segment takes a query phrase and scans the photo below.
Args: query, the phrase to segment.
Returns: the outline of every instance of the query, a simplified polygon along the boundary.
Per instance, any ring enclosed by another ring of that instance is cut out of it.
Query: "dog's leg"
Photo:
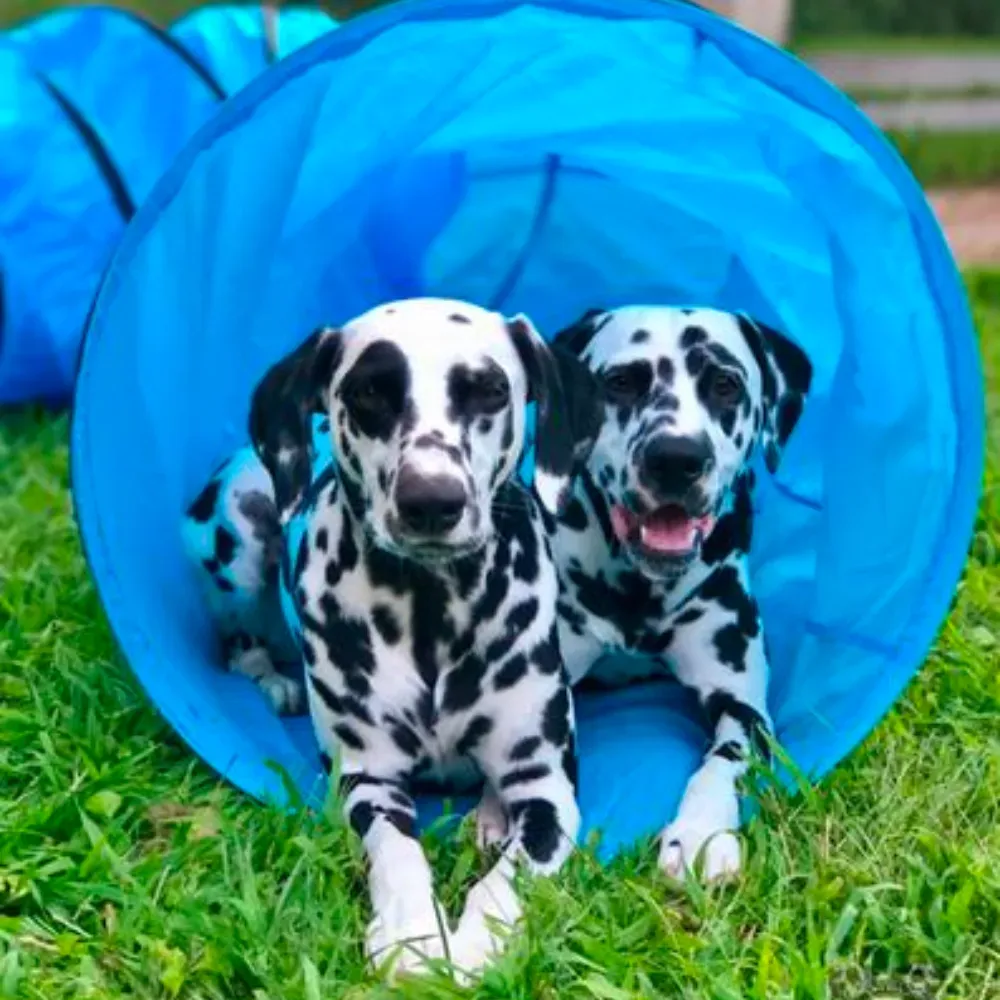
[[[766,704],[768,670],[758,612],[740,576],[741,596],[725,602],[694,605],[702,615],[679,627],[669,651],[675,673],[682,684],[694,690],[704,711],[711,742],[701,765],[688,782],[675,820],[662,832],[660,865],[668,875],[681,879],[701,855],[704,879],[711,881],[737,874],[740,868],[739,820],[739,779],[745,774],[751,749],[768,754],[767,735],[772,731]]]
[[[348,758],[340,785],[344,809],[349,822],[362,841],[369,863],[369,889],[373,913],[366,939],[366,956],[374,966],[385,969],[390,977],[427,971],[427,960],[447,958],[447,924],[444,912],[435,898],[430,867],[415,832],[415,806],[401,781],[374,777],[359,769]]]
[[[552,875],[562,867],[574,848],[581,818],[576,800],[576,765],[574,749],[572,708],[568,697],[549,703],[557,710],[545,712],[550,723],[541,727],[549,733],[558,732],[558,741],[552,742],[541,734],[522,734],[518,741],[488,739],[486,751],[476,755],[509,825],[501,856],[492,869],[471,889],[452,942],[451,962],[462,976],[474,976],[503,949],[504,941],[521,917],[522,907],[513,883],[519,865],[532,875]]]
[[[221,638],[226,667],[254,681],[278,714],[293,714],[303,710],[305,694],[299,682],[278,672],[274,662],[297,660],[297,652],[284,623],[277,592],[277,574],[281,535],[269,477],[252,452],[245,448],[222,467],[188,509],[184,524],[184,540],[187,553],[201,575],[206,601]]]

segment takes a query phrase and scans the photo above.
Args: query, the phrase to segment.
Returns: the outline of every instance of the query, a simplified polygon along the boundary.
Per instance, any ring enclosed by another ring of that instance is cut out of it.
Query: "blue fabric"
[[[72,391],[82,329],[102,273],[128,219],[190,136],[215,113],[223,97],[236,92],[272,64],[336,26],[326,14],[306,8],[286,8],[277,19],[277,52],[269,52],[260,8],[219,6],[200,9],[178,22],[169,34],[130,13],[108,7],[67,8],[24,23],[0,35],[0,142],[4,151],[0,168],[0,280],[4,303],[0,316],[0,405],[37,400],[53,405],[65,404]]]
[[[308,797],[323,786],[308,722],[276,720],[246,681],[223,674],[211,657],[210,626],[183,558],[178,527],[183,510],[221,459],[244,443],[250,391],[267,366],[320,323],[337,323],[398,292],[444,294],[527,312],[550,334],[590,307],[649,301],[740,308],[788,332],[811,354],[815,392],[776,477],[762,480],[752,570],[774,665],[770,704],[785,751],[807,776],[822,777],[870,731],[918,670],[953,595],[969,543],[982,474],[984,397],[971,321],[956,268],[923,194],[888,143],[848,100],[787,54],[690,4],[645,0],[411,0],[353,19],[246,87],[188,147],[137,215],[105,280],[85,345],[73,431],[73,471],[79,522],[96,581],[121,647],[155,703],[195,752],[252,795],[287,801],[288,783]],[[671,686],[656,686],[580,699],[581,797],[586,829],[602,829],[607,853],[657,830],[672,816],[703,741]]]
[[[36,398],[47,403],[62,403],[73,378],[81,331],[104,265],[125,224],[87,144],[50,91],[18,52],[4,47],[0,39],[0,238],[0,404]]]
[[[274,62],[285,57],[336,26],[334,20],[321,9],[282,7],[276,21],[276,51],[272,51],[266,35],[262,5],[221,5],[200,8],[183,17],[169,31],[205,66],[209,68],[228,94],[234,94]]]

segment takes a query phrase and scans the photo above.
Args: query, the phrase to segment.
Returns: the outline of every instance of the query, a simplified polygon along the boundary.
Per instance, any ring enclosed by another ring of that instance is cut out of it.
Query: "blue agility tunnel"
[[[292,9],[275,18],[280,50],[270,51],[260,8],[208,8],[190,15],[168,32],[134,14],[108,7],[65,8],[0,33],[0,244],[0,278],[5,299],[0,318],[0,405],[36,401],[63,405],[71,395],[83,325],[104,268],[129,219],[191,135],[217,111],[221,102],[283,55],[334,25],[322,11]]]
[[[85,340],[73,426],[73,474],[79,521],[96,583],[123,652],[158,709],[205,762],[254,796],[287,801],[281,771],[308,797],[324,787],[308,719],[278,720],[247,680],[224,673],[181,543],[182,513],[221,460],[246,443],[249,394],[267,367],[321,323],[339,323],[385,299],[421,294],[456,297],[531,317],[550,335],[588,309],[632,303],[695,303],[748,312],[787,333],[809,352],[816,370],[813,395],[776,478],[762,472],[752,567],[772,660],[771,706],[780,740],[796,766],[814,779],[823,776],[870,732],[918,670],[949,607],[970,541],[983,464],[984,392],[970,317],[957,271],[924,195],[887,141],[847,99],[786,53],[689,4],[658,0],[411,0],[357,17],[251,84],[204,127],[140,209],[106,276]],[[704,739],[671,685],[653,684],[580,698],[581,799],[586,829],[602,829],[607,853],[661,828],[672,816]]]

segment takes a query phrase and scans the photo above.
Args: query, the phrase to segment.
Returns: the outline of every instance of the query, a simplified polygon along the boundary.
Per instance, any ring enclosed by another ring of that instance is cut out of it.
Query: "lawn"
[[[257,806],[213,777],[157,718],[116,654],[76,540],[67,483],[66,417],[5,414],[0,433],[0,998],[162,997],[291,1000],[458,996],[445,980],[420,981],[395,994],[367,979],[358,946],[366,918],[363,866],[356,845],[334,816],[285,815]],[[1000,274],[969,276],[989,380],[992,461],[974,549],[954,607],[922,675],[864,745],[824,784],[800,798],[769,798],[746,833],[750,862],[743,884],[710,892],[672,889],[658,874],[649,844],[603,871],[584,851],[561,879],[534,887],[525,936],[474,995],[499,1000],[606,1000],[883,997],[988,999],[1000,995],[1000,457],[1000,279]],[[432,853],[452,906],[474,862],[469,846],[432,840]]]

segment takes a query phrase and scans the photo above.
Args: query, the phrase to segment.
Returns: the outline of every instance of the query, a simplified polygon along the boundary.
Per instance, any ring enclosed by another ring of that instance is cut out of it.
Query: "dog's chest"
[[[494,713],[492,676],[516,644],[540,640],[544,616],[537,615],[537,585],[555,589],[555,571],[550,562],[539,568],[531,586],[516,576],[513,565],[523,563],[525,541],[502,540],[475,555],[435,572],[370,547],[340,507],[315,512],[304,539],[306,551],[295,559],[299,569],[293,608],[312,652],[306,656],[312,679],[332,690],[337,701],[357,709],[359,702],[374,728],[389,734],[405,733],[407,750],[433,773],[448,774],[472,718]]]

